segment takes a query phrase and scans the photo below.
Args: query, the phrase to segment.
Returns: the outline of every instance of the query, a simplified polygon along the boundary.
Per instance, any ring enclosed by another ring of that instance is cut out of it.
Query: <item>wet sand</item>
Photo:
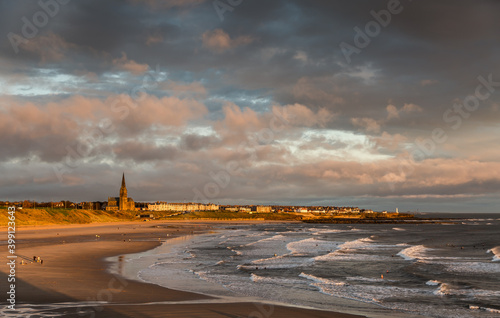
[[[283,306],[247,302],[237,303],[217,303],[217,299],[206,295],[173,290],[147,283],[123,279],[106,271],[109,265],[104,259],[108,257],[144,251],[155,247],[166,239],[190,234],[205,233],[212,230],[211,222],[136,222],[83,225],[35,227],[18,229],[16,235],[17,240],[16,247],[18,258],[16,269],[16,298],[17,316],[51,317],[58,313],[62,317],[233,317],[256,317],[362,317],[353,315]],[[0,268],[1,294],[6,296],[8,266],[4,263]],[[40,256],[43,260],[43,265],[33,261],[33,256]],[[3,309],[7,303],[4,296],[0,300]],[[27,265],[20,265],[21,258],[27,261]]]

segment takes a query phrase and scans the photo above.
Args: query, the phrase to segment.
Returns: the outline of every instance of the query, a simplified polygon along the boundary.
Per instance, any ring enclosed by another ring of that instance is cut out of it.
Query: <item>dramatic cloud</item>
[[[422,108],[417,105],[413,104],[403,104],[405,105],[401,108],[399,110],[396,106],[392,105],[388,105],[386,108],[388,114],[388,118],[386,119],[391,119],[395,118],[399,119],[400,118],[400,114],[415,112],[421,112]]]
[[[117,69],[127,71],[135,75],[139,75],[145,73],[148,69],[148,65],[146,64],[139,64],[132,60],[128,60],[126,54],[122,52],[122,57],[113,60],[113,66],[114,64]]]
[[[167,0],[169,1],[161,0],[129,0],[130,2],[138,4],[145,4],[152,7],[153,9],[162,8],[183,7],[188,7],[198,5],[204,2],[206,0]]]
[[[0,6],[0,26],[6,35],[0,45],[0,199],[40,199],[105,200],[124,170],[129,176],[131,196],[138,200],[206,200],[229,203],[336,204],[381,209],[393,208],[430,210],[497,211],[500,180],[499,124],[500,100],[499,20],[496,16],[500,3],[493,1],[402,1],[403,10],[376,34],[358,35],[373,18],[372,11],[387,9],[387,1],[246,1],[229,3],[222,13],[208,0],[152,0],[71,1],[48,13],[38,2],[1,1]],[[207,194],[204,186],[229,174],[229,184]],[[340,44],[345,42],[354,48],[348,59]],[[47,21],[33,20],[37,12],[46,13]]]
[[[221,29],[215,29],[217,30],[209,31],[203,33],[202,38],[203,46],[208,49],[215,52],[220,53],[237,47],[246,45],[252,42],[254,38],[247,36],[240,36],[232,40],[229,35]]]

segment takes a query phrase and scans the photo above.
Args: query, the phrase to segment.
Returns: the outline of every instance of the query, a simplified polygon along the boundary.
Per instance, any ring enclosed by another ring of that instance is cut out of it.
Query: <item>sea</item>
[[[146,252],[126,255],[111,259],[114,265],[109,270],[131,278],[156,284],[169,288],[217,296],[226,301],[265,301],[271,304],[281,304],[362,315],[369,317],[500,317],[500,214],[420,215],[418,217],[454,217],[439,224],[414,222],[402,224],[320,224],[298,223],[220,224],[209,233],[165,240],[162,246]]]

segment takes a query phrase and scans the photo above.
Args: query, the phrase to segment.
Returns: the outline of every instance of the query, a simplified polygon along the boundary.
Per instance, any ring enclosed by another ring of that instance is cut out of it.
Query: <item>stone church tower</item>
[[[125,181],[124,172],[122,178],[121,189],[120,187],[119,197],[108,197],[108,203],[106,209],[108,211],[136,211],[134,199],[128,197],[128,194]]]
[[[128,207],[128,198],[125,180],[124,173],[123,173],[122,177],[122,181],[120,190],[119,203],[119,210],[127,210],[129,209],[125,207]]]

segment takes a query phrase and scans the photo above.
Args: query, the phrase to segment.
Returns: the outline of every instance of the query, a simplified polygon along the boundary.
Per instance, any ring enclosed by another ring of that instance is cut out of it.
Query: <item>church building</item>
[[[124,174],[123,174],[122,178],[122,182],[120,190],[120,196],[118,197],[108,197],[108,204],[106,208],[107,211],[134,211],[135,209],[135,203],[133,199],[128,197],[127,191]]]

